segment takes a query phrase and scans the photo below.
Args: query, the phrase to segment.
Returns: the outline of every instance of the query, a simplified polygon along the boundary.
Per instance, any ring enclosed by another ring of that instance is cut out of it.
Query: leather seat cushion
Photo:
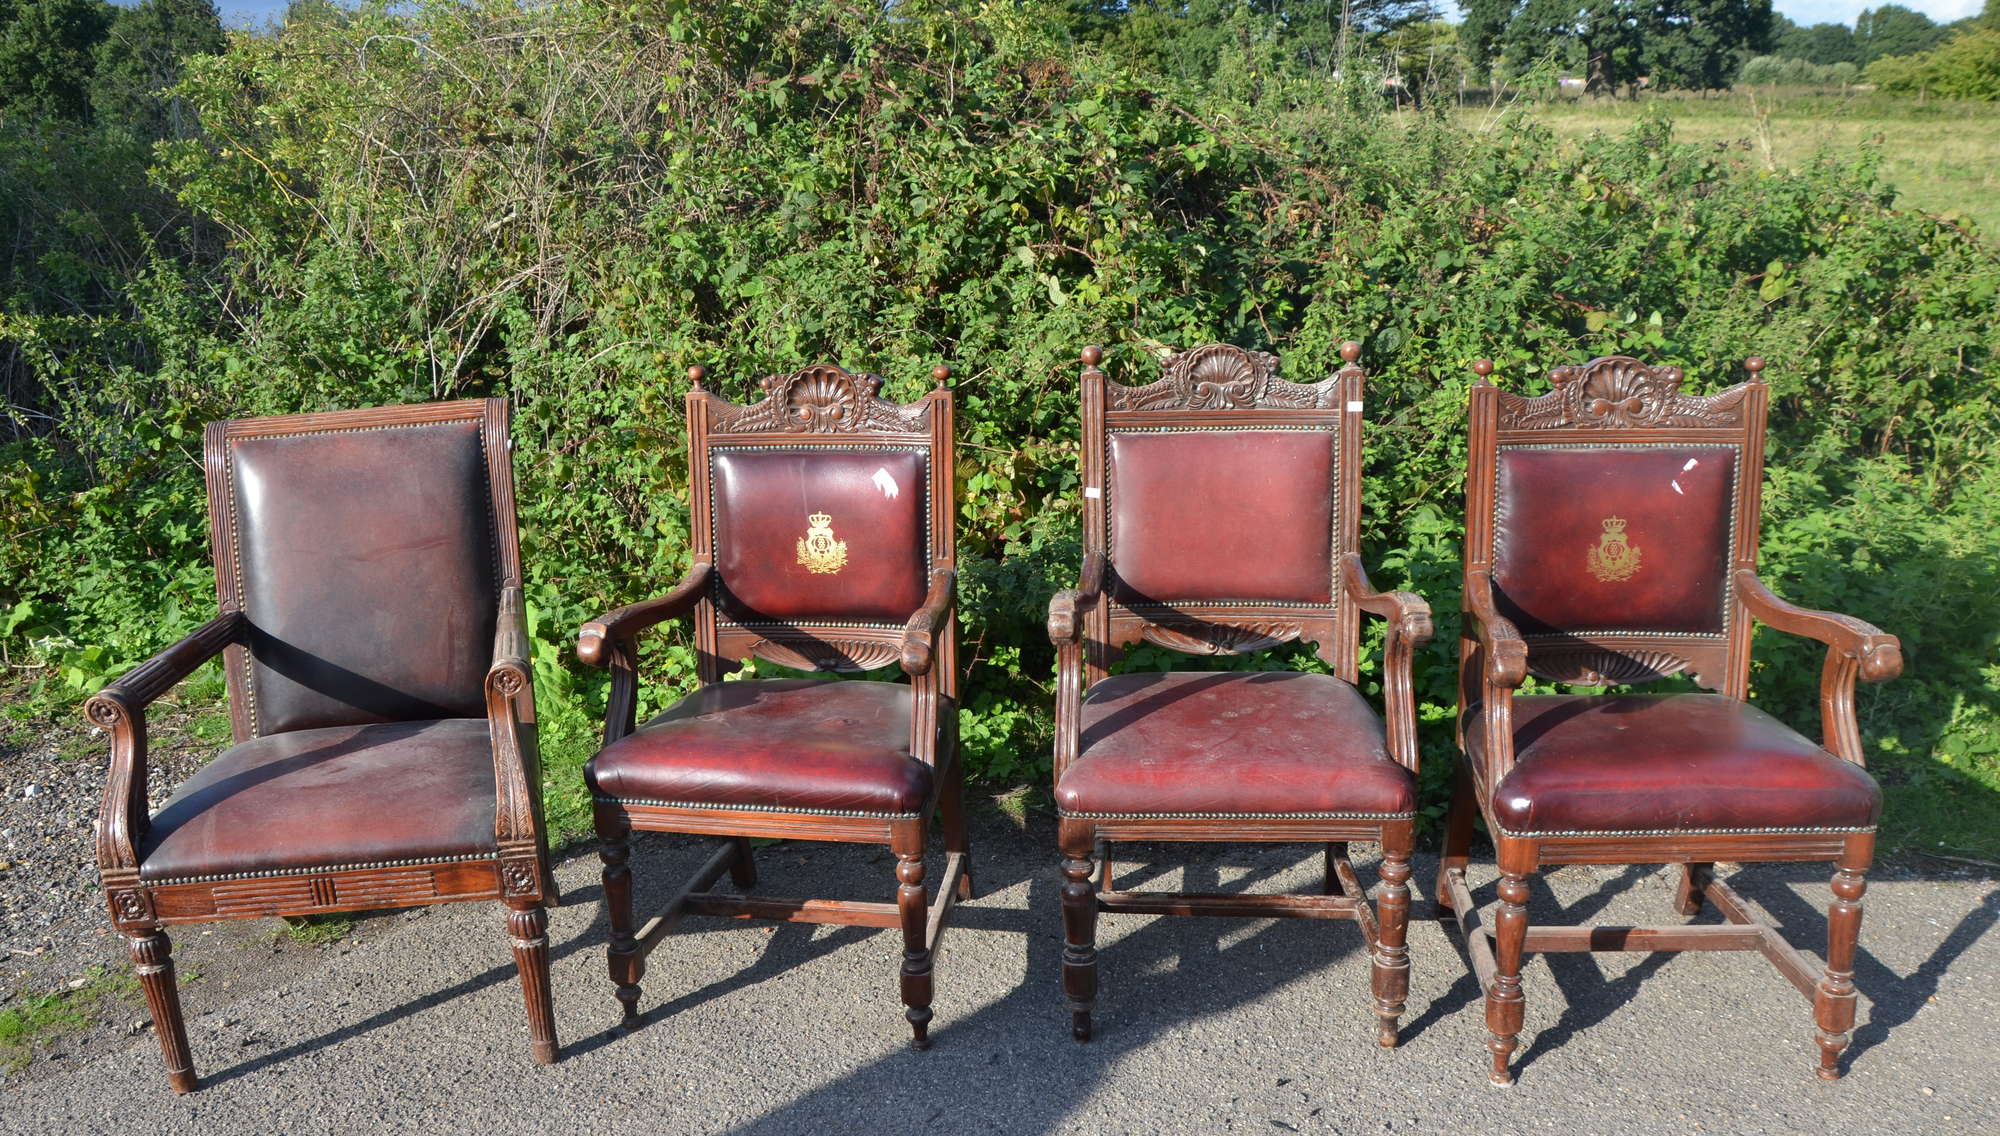
[[[1403,816],[1415,811],[1415,778],[1388,755],[1382,720],[1354,687],[1332,676],[1286,672],[1168,672],[1116,675],[1091,686],[1084,700],[1079,756],[1066,770],[1055,794],[1061,811],[1071,814],[1197,814],[1252,815],[1337,814]]]
[[[802,678],[717,683],[697,690],[626,737],[605,747],[586,765],[586,777],[595,795],[619,800],[673,803],[702,807],[824,811],[867,814],[914,814],[927,806],[933,782],[932,768],[910,753],[912,689],[897,683]]]
[[[190,777],[155,815],[139,849],[142,879],[161,879],[374,863],[394,859],[438,859],[496,853],[496,787],[488,723],[483,718],[339,726],[269,735],[230,747]]]
[[[1866,829],[1876,824],[1880,809],[1880,790],[1865,769],[1832,755],[1761,710],[1718,694],[1527,696],[1514,699],[1515,765],[1490,794],[1495,815],[1508,833],[1569,832],[1677,832],[1811,828]],[[1483,712],[1475,712],[1466,722],[1466,738],[1476,769],[1483,767]]]

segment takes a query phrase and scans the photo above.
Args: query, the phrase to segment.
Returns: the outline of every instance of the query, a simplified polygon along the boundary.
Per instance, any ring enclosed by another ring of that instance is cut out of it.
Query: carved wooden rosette
[[[1533,398],[1514,394],[1481,380],[1472,395],[1472,455],[1468,488],[1467,571],[1492,570],[1499,451],[1512,446],[1575,446],[1595,449],[1682,444],[1727,446],[1737,454],[1732,550],[1724,575],[1755,566],[1767,389],[1753,368],[1753,379],[1710,395],[1690,395],[1680,389],[1685,374],[1679,367],[1650,365],[1623,355],[1550,369],[1553,390]],[[1529,672],[1544,679],[1581,685],[1634,685],[1685,672],[1701,685],[1741,698],[1747,690],[1749,621],[1738,598],[1725,596],[1722,633],[1688,634],[1626,632],[1526,634]]]

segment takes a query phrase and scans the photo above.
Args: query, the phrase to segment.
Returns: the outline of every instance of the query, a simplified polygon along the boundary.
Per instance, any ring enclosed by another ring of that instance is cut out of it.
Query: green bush
[[[1865,73],[1869,81],[1890,92],[1927,94],[1932,97],[1971,99],[1988,102],[2000,100],[2000,27],[1965,31],[1931,51],[1910,55],[1885,57],[1870,64]]]
[[[1996,252],[1962,227],[1896,209],[1868,154],[1830,154],[1794,172],[1765,173],[1650,119],[1626,136],[1568,143],[1510,114],[1490,134],[1386,112],[1376,92],[1274,73],[1210,92],[1146,74],[1051,38],[1034,5],[963,18],[940,3],[899,4],[893,21],[826,1],[591,3],[438,3],[292,21],[277,37],[235,36],[227,55],[194,62],[178,93],[200,114],[201,136],[161,147],[156,177],[229,246],[214,262],[156,252],[127,274],[116,316],[12,316],[3,333],[32,364],[48,419],[0,452],[3,631],[89,685],[160,647],[211,608],[198,452],[199,423],[226,416],[504,393],[515,401],[519,497],[552,816],[573,830],[586,818],[577,767],[590,750],[606,684],[574,665],[570,637],[586,617],[665,588],[686,568],[685,366],[706,363],[726,394],[748,399],[758,375],[828,359],[886,374],[889,396],[915,397],[939,360],[958,370],[966,753],[975,773],[1007,785],[1047,777],[1052,656],[1040,624],[1048,595],[1077,571],[1076,348],[1103,342],[1115,377],[1144,378],[1156,345],[1220,340],[1280,351],[1292,377],[1326,374],[1343,338],[1361,339],[1371,371],[1365,541],[1380,584],[1416,587],[1439,610],[1440,638],[1418,659],[1429,801],[1448,774],[1467,362],[1489,354],[1515,389],[1544,390],[1547,365],[1618,351],[1686,366],[1702,391],[1735,381],[1742,355],[1765,354],[1774,396],[1768,573],[1794,600],[1858,613],[1906,637],[1913,673],[1863,699],[1864,728],[1890,779],[1959,769],[1990,798],[1999,783],[1993,649],[1995,399],[1986,373],[1999,337]],[[1811,650],[1771,641],[1758,648],[1758,695],[1804,730],[1817,728]],[[691,646],[671,631],[645,651],[654,706],[693,681]],[[1990,805],[1984,831],[1954,842],[1994,846]]]

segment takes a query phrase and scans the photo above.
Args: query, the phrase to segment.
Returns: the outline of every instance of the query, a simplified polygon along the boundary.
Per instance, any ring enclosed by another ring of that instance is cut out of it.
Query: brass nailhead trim
[[[1501,829],[1501,834],[1511,838],[1617,837],[1723,836],[1728,835],[1817,835],[1874,833],[1878,829],[1874,825],[1862,827],[1833,827],[1811,826],[1746,828],[1623,830],[1558,830],[1517,832]]]
[[[388,860],[371,862],[180,877],[139,881],[142,886],[160,886],[285,877],[308,876],[331,873],[372,869],[429,866],[478,861],[498,861],[499,853],[476,853],[449,857]]]
[[[729,811],[762,812],[815,816],[890,819],[916,819],[923,814],[915,812],[895,813],[818,808],[757,805],[739,805],[644,799],[625,799],[594,795],[594,802],[622,806],[631,805],[705,811]]]
[[[1079,819],[1205,819],[1230,820],[1342,819],[1361,820],[1406,820],[1415,818],[1415,812],[1395,813],[1350,812],[1344,811],[1322,812],[1162,812],[1128,813],[1078,812],[1058,809],[1059,817]]]

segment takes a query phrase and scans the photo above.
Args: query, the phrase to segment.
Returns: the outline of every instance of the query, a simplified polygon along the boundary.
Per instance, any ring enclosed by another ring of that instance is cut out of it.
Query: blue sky
[[[1864,9],[1877,6],[1886,0],[1776,0],[1775,9],[1801,25],[1830,22],[1852,25],[1858,13]],[[233,26],[255,26],[281,14],[286,6],[286,0],[216,0],[226,23]],[[1920,11],[1943,23],[1978,14],[1984,0],[1893,0]]]

